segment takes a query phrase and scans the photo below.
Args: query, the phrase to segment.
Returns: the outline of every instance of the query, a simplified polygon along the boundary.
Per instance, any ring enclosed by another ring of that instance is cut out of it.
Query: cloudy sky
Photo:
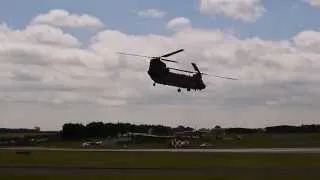
[[[320,20],[320,0],[176,0],[172,1],[154,0],[102,0],[82,1],[48,0],[44,1],[34,0],[2,0],[0,7],[0,112],[1,116],[0,127],[23,127],[30,128],[37,126],[47,130],[59,130],[64,123],[71,122],[87,123],[93,121],[142,123],[175,126],[181,124],[198,128],[219,125],[226,127],[261,127],[284,124],[298,125],[303,124],[320,123]],[[241,79],[237,81],[218,79],[213,76],[203,77],[208,89],[200,92],[177,92],[177,88],[159,85],[152,87],[153,82],[146,73],[148,66],[147,59],[118,55],[118,51],[154,56],[160,55],[181,48],[186,51],[170,57],[181,63],[168,65],[174,67],[192,70],[191,62],[196,62],[201,70],[212,75],[230,76]]]

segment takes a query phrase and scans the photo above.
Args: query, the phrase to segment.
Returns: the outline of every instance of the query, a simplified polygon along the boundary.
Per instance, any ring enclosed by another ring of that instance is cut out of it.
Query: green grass
[[[211,137],[205,138],[204,138],[206,142],[210,142],[215,148],[287,148],[296,147],[294,148],[303,147],[320,147],[320,133],[301,134],[297,134],[291,133],[293,134],[250,134],[240,135],[244,138],[240,140],[227,140],[221,141]],[[236,135],[228,135],[227,137],[231,138],[235,136]]]
[[[185,180],[204,179],[234,179],[238,180],[259,179],[277,179],[281,180],[310,179],[320,179],[320,154],[263,154],[257,153],[247,154],[235,153],[231,154],[227,153],[180,153],[158,152],[63,152],[35,151],[29,156],[15,154],[15,151],[5,150],[0,150],[0,165],[11,166],[20,165],[33,166],[31,165],[48,166],[81,166],[123,168],[206,168],[211,168],[221,173],[216,174],[215,177],[115,177],[81,176],[77,175],[71,176],[64,175],[56,176],[25,176],[5,174],[0,174],[0,180],[12,179],[31,180],[75,179],[79,180],[86,179],[92,179],[96,180],[105,179],[113,179],[117,180],[124,179],[136,179],[143,180],[156,179],[177,180],[181,179]],[[320,147],[320,133],[316,134],[249,134],[243,135],[243,139],[239,140],[230,140],[220,141],[212,137],[204,138],[198,143],[205,142],[210,142],[216,148],[277,148],[300,147]],[[42,143],[38,146],[55,147],[66,147],[79,148],[82,141],[57,141],[55,142]],[[167,144],[164,143],[129,145],[129,148],[166,148]],[[118,145],[113,148],[118,148]]]
[[[293,177],[271,177],[273,178],[267,177],[262,177],[250,176],[250,175],[242,177],[229,175],[231,176],[213,177],[206,176],[200,177],[202,176],[192,177],[181,177],[173,176],[175,177],[165,176],[158,176],[156,177],[150,176],[124,177],[102,176],[17,176],[11,175],[13,176],[6,175],[8,176],[0,176],[1,180],[13,180],[11,179],[18,180],[58,180],[56,179],[63,180],[89,180],[87,179],[94,180],[130,180],[134,179],[139,180],[188,180],[239,180],[251,180],[249,179],[255,180],[259,177],[259,180],[271,180],[269,179],[278,180],[307,180],[309,179],[304,176],[298,177],[291,176]]]
[[[57,141],[53,142],[49,142],[41,143],[35,146],[41,147],[60,148],[82,148],[82,143],[87,141]],[[144,144],[129,144],[128,147],[132,149],[132,148],[137,149],[142,149],[147,148],[149,149],[154,148],[152,149],[161,148],[168,148],[168,144],[164,143],[146,143]],[[123,145],[119,144],[116,144],[114,145],[106,147],[109,149],[118,149],[123,147]],[[100,146],[95,147],[93,146],[89,148],[105,148]]]
[[[296,147],[294,148],[303,147],[320,147],[320,133],[311,133],[309,134],[250,134],[240,135],[244,138],[240,140],[231,139],[227,139],[223,141],[215,139],[215,137],[206,137],[199,140],[194,140],[198,145],[206,142],[212,144],[214,148],[287,148]],[[54,142],[42,143],[38,146],[55,147],[70,147],[77,148],[81,147],[81,143],[85,141],[56,141]],[[169,142],[165,141],[161,143],[156,143],[152,142],[141,144],[129,144],[128,148],[167,148]],[[225,137],[230,138],[234,137],[234,135],[228,135]],[[114,146],[113,148],[118,148],[121,146]]]
[[[210,168],[216,172],[215,177],[197,177],[193,176],[187,177],[152,177],[152,179],[166,179],[166,180],[177,179],[191,180],[198,179],[235,179],[239,180],[252,179],[312,179],[320,179],[320,154],[241,154],[213,153],[179,153],[157,152],[64,152],[34,151],[30,156],[18,155],[13,151],[5,150],[0,150],[0,165],[11,166],[20,165],[33,166],[31,165],[48,166],[70,166],[93,167],[131,168]],[[69,176],[65,175],[55,176],[21,176],[5,174],[0,175],[0,179],[21,179],[26,180],[30,179],[34,180],[41,179],[58,179],[62,180],[67,179],[98,179],[113,179],[117,180],[124,179],[151,179],[150,177],[103,177],[85,176],[77,177],[80,175]]]
[[[209,137],[205,137],[199,140],[194,140],[198,145],[206,142],[212,144],[214,148],[272,148],[309,147],[320,147],[320,133],[303,133],[299,134],[295,133],[289,134],[269,134],[258,133],[254,134],[248,134],[240,135],[244,138],[240,140],[231,139],[236,135],[226,135],[227,139],[222,141],[220,140],[216,140],[214,136]],[[37,144],[37,146],[52,147],[56,147],[60,148],[64,147],[77,148],[81,147],[81,143],[86,140],[78,141],[62,141],[56,140],[54,141],[46,142]],[[154,140],[149,142],[138,144],[129,144],[128,148],[168,148],[168,141],[157,142]],[[23,134],[15,133],[8,133],[6,134],[0,134],[0,138],[3,137],[12,137],[23,136],[36,135],[38,134],[27,133]],[[109,148],[118,148],[122,146],[117,145]]]
[[[320,154],[241,154],[215,153],[181,153],[159,152],[64,152],[34,151],[30,156],[18,155],[13,151],[8,151],[0,150],[0,165],[47,165],[73,165],[86,166],[109,167],[186,167],[184,168],[193,167],[201,167],[205,168],[218,167],[274,167],[319,167],[320,170]]]

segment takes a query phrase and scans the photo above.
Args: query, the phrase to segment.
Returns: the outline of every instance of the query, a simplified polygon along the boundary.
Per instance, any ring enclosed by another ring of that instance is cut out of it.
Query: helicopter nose
[[[204,84],[202,84],[201,88],[204,89],[206,88],[206,85]]]

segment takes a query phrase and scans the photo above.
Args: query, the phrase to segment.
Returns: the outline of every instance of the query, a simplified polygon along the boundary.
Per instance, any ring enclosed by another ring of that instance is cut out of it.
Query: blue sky
[[[63,9],[75,13],[87,13],[98,17],[104,22],[107,28],[114,29],[127,33],[134,34],[146,34],[150,33],[161,34],[168,34],[172,33],[165,28],[167,22],[173,18],[182,16],[190,19],[193,27],[200,28],[233,28],[244,37],[253,36],[258,36],[264,39],[287,39],[304,29],[318,29],[320,22],[317,17],[320,17],[320,9],[312,7],[301,0],[263,0],[262,3],[268,12],[255,22],[249,23],[234,20],[227,17],[213,17],[200,13],[197,7],[197,1],[193,0],[177,0],[173,1],[153,0],[116,0],[118,1],[104,0],[78,1],[72,0],[45,0],[47,1],[35,0],[22,1],[20,0],[11,0],[2,2],[0,9],[0,21],[5,21],[10,25],[14,27],[22,27],[28,23],[30,19],[40,13],[45,13],[52,9]],[[143,10],[153,8],[166,11],[167,15],[161,19],[154,19],[142,18],[136,15],[133,11]]]

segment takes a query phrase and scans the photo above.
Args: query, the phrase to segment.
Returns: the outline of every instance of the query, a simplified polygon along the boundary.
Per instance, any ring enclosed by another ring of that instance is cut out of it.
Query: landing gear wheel
[[[178,92],[181,92],[181,89],[179,87]]]
[[[157,83],[153,83],[153,86],[157,85],[155,84]]]
[[[187,91],[190,91],[190,88],[187,88]]]

